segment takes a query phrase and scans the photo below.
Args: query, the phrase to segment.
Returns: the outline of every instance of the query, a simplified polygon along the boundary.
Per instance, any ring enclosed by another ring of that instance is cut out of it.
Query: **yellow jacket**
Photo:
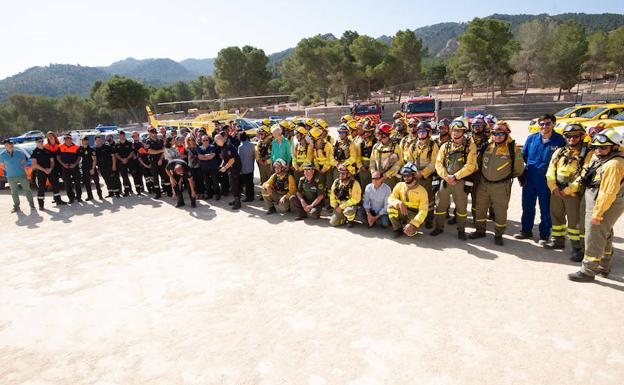
[[[452,141],[447,146],[447,143],[442,144],[439,150],[435,165],[435,168],[438,174],[441,178],[445,178],[452,173],[458,181],[474,173],[477,169],[477,152],[476,147],[473,141],[466,139],[464,139],[463,143],[459,145]],[[461,155],[459,157],[460,163],[454,167],[459,168],[453,173],[448,172],[446,162],[447,154],[447,148],[451,148],[448,151],[450,153],[456,150],[462,151]],[[467,159],[464,159],[463,153],[463,149],[466,145],[468,146]]]
[[[411,210],[418,210],[417,215],[409,222],[418,228],[426,219],[428,212],[429,201],[427,191],[420,185],[411,188],[404,182],[399,182],[394,188],[391,195],[387,199],[389,210],[393,209],[398,210],[401,203],[403,203]]]
[[[611,206],[618,196],[622,194],[622,184],[624,180],[624,158],[620,157],[617,157],[610,159],[599,167],[594,178],[594,181],[600,181],[598,193],[592,215],[593,218],[602,219],[604,214]]]
[[[292,166],[295,171],[303,171],[303,164],[308,162],[312,163],[314,155],[313,145],[308,143],[304,141],[303,143],[296,142],[293,153],[293,159]]]
[[[486,146],[481,157],[480,169],[479,170],[482,177],[485,181],[494,182],[498,182],[509,177],[512,178],[520,176],[524,173],[525,163],[520,149],[514,147],[514,153],[515,159],[512,163],[510,148],[512,140],[509,136],[506,141],[498,145],[491,139]],[[513,163],[513,171],[511,168]]]
[[[315,168],[319,171],[324,173],[329,171],[331,168],[331,162],[333,154],[333,147],[330,142],[324,141],[320,148],[316,146],[319,146],[315,143],[313,147],[313,161]]]
[[[381,171],[384,176],[391,177],[397,175],[402,165],[401,155],[398,144],[394,145],[391,141],[388,145],[385,145],[381,142],[377,142],[373,148],[370,159],[370,168],[371,174],[378,170]],[[397,159],[391,163],[390,159],[394,155]]]
[[[402,138],[399,144],[399,150],[401,154],[401,158],[404,163],[411,161],[415,161],[412,157],[412,152],[411,150],[414,144],[418,142],[418,138],[416,136],[412,136],[408,134],[408,135]]]
[[[336,147],[342,144],[338,139],[333,147],[331,155],[331,162],[332,166],[337,167],[339,163],[341,163],[346,166],[350,165],[357,166],[357,152],[355,144],[353,140],[349,139],[348,138],[349,144],[347,149],[348,153],[348,158],[341,162],[336,159],[334,155]]]
[[[286,191],[287,191],[285,195],[288,198],[296,194],[296,186],[294,177],[290,174],[287,174],[288,177],[287,182]],[[271,176],[262,186],[266,191],[268,186],[269,186],[276,191],[280,187],[275,185],[278,182],[279,178],[275,172]]]
[[[437,143],[431,139],[429,139],[421,144],[421,142],[417,140],[410,149],[412,160],[417,167],[419,171],[423,174],[424,178],[429,178],[435,171],[435,165],[439,150]]]
[[[361,200],[362,191],[359,182],[352,178],[351,177],[349,183],[353,183],[348,193],[348,197],[345,199],[340,199],[336,196],[337,190],[341,184],[340,179],[336,179],[332,185],[330,192],[330,205],[334,208],[339,207],[344,210],[346,208],[350,206],[355,206],[359,204]],[[344,189],[348,186],[343,185]]]
[[[551,192],[558,187],[557,182],[565,186],[562,191],[566,195],[574,196],[580,189],[580,181],[578,175],[582,169],[588,165],[594,152],[587,150],[587,152],[582,165],[579,164],[579,156],[582,149],[571,149],[568,147],[560,147],[552,155],[546,175],[547,184]]]

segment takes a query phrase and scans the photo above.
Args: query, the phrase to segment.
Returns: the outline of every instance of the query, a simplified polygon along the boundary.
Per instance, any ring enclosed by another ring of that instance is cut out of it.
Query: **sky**
[[[570,12],[601,13],[624,13],[624,0],[601,0],[597,2],[570,0],[476,1],[411,1],[407,0],[347,1],[330,0],[301,1],[297,0],[283,1],[217,0],[213,1],[167,0],[80,0],[3,0],[0,18],[0,36],[2,36],[3,58],[0,62],[0,79],[13,75],[33,66],[54,63],[104,66],[125,58],[170,58],[176,60],[214,57],[222,47],[250,45],[264,49],[267,54],[295,46],[300,39],[318,34],[332,33],[339,37],[345,30],[353,30],[375,37],[382,35],[393,35],[400,29],[412,29],[441,22],[463,22],[495,13],[514,14],[556,14]]]

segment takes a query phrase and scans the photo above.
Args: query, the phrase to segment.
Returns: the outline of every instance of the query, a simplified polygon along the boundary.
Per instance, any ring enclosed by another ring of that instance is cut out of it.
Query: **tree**
[[[619,76],[624,73],[624,50],[621,48],[624,47],[624,26],[613,31],[609,34],[607,46],[608,54],[610,61],[610,67],[617,73],[614,89],[614,91],[617,87]]]
[[[517,44],[514,40],[509,24],[495,19],[483,19],[475,18],[469,24],[464,34],[460,36],[458,49],[456,53],[455,70],[468,71],[469,81],[484,84],[487,90],[492,89],[492,98],[495,90],[495,85],[499,85],[502,91],[507,86],[513,73],[510,63],[510,58],[517,48]]]
[[[215,86],[215,79],[211,76],[205,76],[201,75],[195,80],[190,82],[190,88],[193,94],[193,99],[215,99],[218,97]]]
[[[354,39],[350,47],[351,52],[359,69],[361,76],[367,83],[367,88],[369,97],[373,81],[377,79],[381,69],[378,67],[383,61],[388,51],[388,46],[382,42],[369,36],[361,35]]]
[[[245,60],[245,70],[244,75],[246,83],[245,86],[245,95],[261,95],[267,90],[268,83],[272,78],[272,73],[267,69],[268,62],[268,58],[263,50],[249,46],[244,46],[242,50]]]
[[[103,85],[104,97],[108,107],[112,109],[121,109],[128,110],[131,114],[136,122],[141,122],[136,111],[140,108],[145,108],[149,94],[148,88],[135,80],[115,75]]]
[[[512,57],[511,62],[514,69],[524,77],[524,92],[523,96],[526,96],[530,83],[535,77],[539,77],[543,82],[546,78],[544,72],[547,67],[546,59],[552,45],[552,37],[556,28],[556,23],[550,18],[536,19],[520,25],[517,35],[520,44],[520,48]]]
[[[263,93],[272,77],[271,72],[267,69],[268,59],[263,50],[249,46],[245,46],[241,49],[238,47],[230,47],[220,50],[215,61],[215,73],[216,89],[219,94],[225,96],[256,95]]]
[[[607,48],[608,38],[606,33],[602,32],[596,32],[589,37],[588,42],[588,58],[584,65],[584,69],[590,72],[590,92],[593,91],[594,80],[595,80],[597,73],[604,71],[608,64]]]
[[[549,65],[551,68],[550,75],[554,82],[559,88],[559,99],[562,90],[566,90],[570,91],[573,86],[579,82],[583,63],[585,62],[587,57],[588,43],[586,34],[583,26],[577,22],[573,21],[568,21],[557,27],[553,40],[553,45],[549,55]]]
[[[398,101],[400,104],[401,93],[406,83],[418,80],[421,76],[421,64],[423,48],[422,41],[413,31],[409,30],[397,32],[392,41],[388,54],[386,58],[392,57],[393,64],[388,66],[394,70],[389,73],[385,72],[390,76],[386,79],[396,84],[396,88],[398,91]]]

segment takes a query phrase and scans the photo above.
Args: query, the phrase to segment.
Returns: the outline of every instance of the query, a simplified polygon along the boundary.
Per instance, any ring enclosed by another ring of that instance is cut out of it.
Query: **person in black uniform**
[[[220,186],[221,196],[227,196],[230,192],[231,188],[228,173],[224,173],[218,172],[218,178]],[[228,137],[227,131],[229,126],[225,125],[221,132],[216,132],[224,138],[224,145],[227,141]],[[222,162],[222,155],[223,145],[218,145],[213,137],[214,143],[218,154]]]
[[[137,160],[138,166],[142,175],[144,174],[147,191],[150,194],[154,192],[153,178],[151,172],[151,167],[150,156],[147,149],[147,138],[146,138],[139,142],[136,150],[137,156]]]
[[[129,178],[130,170],[129,165],[134,156],[134,148],[132,143],[126,139],[126,135],[124,131],[119,131],[119,141],[115,145],[115,156],[117,160],[117,173],[120,175],[123,182],[123,196],[125,197],[129,196],[132,191],[131,183]]]
[[[219,171],[222,175],[227,175],[229,172],[229,181],[234,200],[228,204],[232,205],[232,209],[236,210],[241,208],[241,201],[240,196],[241,192],[240,175],[242,165],[237,149],[231,144],[226,142],[226,138],[221,135],[217,135],[214,140],[217,145],[222,147],[221,155],[222,161]]]
[[[64,143],[59,146],[59,152],[57,156],[57,160],[62,167],[62,175],[64,182],[67,196],[70,204],[75,201],[82,202],[81,195],[81,181],[79,169],[80,157],[78,151],[80,147],[72,142],[72,138],[70,134],[64,134]]]
[[[49,177],[52,182],[54,200],[57,205],[63,205],[67,202],[62,201],[60,193],[60,187],[61,167],[56,158],[58,151],[60,143],[58,138],[53,131],[47,131],[46,138],[47,142],[44,146],[53,156],[54,161],[53,169]]]
[[[173,159],[167,164],[166,171],[170,180],[173,191],[177,199],[177,203],[175,207],[181,207],[185,205],[183,197],[183,192],[186,187],[191,201],[191,207],[196,207],[196,196],[194,180],[186,161],[178,159]]]
[[[150,163],[151,173],[154,186],[155,198],[158,199],[161,197],[161,181],[163,189],[170,196],[172,195],[170,188],[169,179],[165,170],[166,166],[164,156],[164,144],[163,140],[157,137],[157,133],[155,128],[151,127],[148,131],[149,137],[146,142]]]
[[[51,151],[44,147],[43,138],[36,140],[36,146],[31,155],[32,163],[32,167],[38,190],[37,197],[40,211],[44,209],[44,199],[47,181],[49,181],[53,188],[54,193],[58,194],[59,190],[58,181],[52,175],[54,168],[55,162],[54,158],[55,156]],[[66,204],[60,198],[56,199],[57,195],[55,195],[55,202],[58,204]]]
[[[139,150],[144,147],[142,143],[141,143],[139,134],[136,130],[131,133],[132,140],[132,144],[134,155],[129,164],[130,171],[133,177],[134,183],[135,188],[137,195],[141,195],[145,188],[143,180],[143,169],[139,161]]]
[[[94,149],[89,146],[89,141],[86,137],[82,139],[82,145],[78,151],[81,158],[81,166],[82,182],[87,194],[86,202],[87,201],[93,200],[93,197],[91,185],[91,181],[93,180],[99,199],[102,200],[103,196],[101,188],[99,175],[96,169],[96,165],[97,161]]]
[[[114,179],[114,170],[116,167],[116,159],[114,155],[114,151],[109,144],[105,143],[102,136],[97,136],[95,140],[96,145],[95,150],[97,167],[99,171],[104,179],[108,192],[107,198],[109,198],[119,194],[119,190],[116,189],[116,185]]]

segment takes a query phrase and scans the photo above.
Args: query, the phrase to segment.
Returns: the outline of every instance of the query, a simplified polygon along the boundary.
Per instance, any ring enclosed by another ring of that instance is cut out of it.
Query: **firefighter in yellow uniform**
[[[267,211],[266,216],[276,212],[285,213],[289,211],[290,207],[289,200],[296,192],[296,186],[294,178],[288,171],[287,163],[281,159],[277,159],[274,163],[275,172],[262,186],[262,196],[264,200]]]
[[[510,127],[505,121],[500,121],[491,129],[492,137],[482,151],[482,155],[479,160],[479,170],[476,174],[479,180],[476,184],[476,196],[475,231],[469,235],[470,239],[485,238],[488,215],[488,210],[491,205],[494,209],[495,234],[494,241],[496,245],[503,245],[503,237],[507,224],[507,215],[513,179],[523,174],[525,166],[521,151],[516,148],[515,143],[510,136]]]
[[[264,183],[268,180],[272,173],[271,156],[272,137],[270,127],[263,125],[257,129],[258,140],[256,145],[255,154],[260,176],[260,184]]]
[[[433,185],[433,179],[436,175],[435,164],[439,150],[439,147],[431,137],[432,133],[432,128],[428,122],[419,122],[416,128],[417,141],[414,142],[409,150],[411,158],[417,169],[417,173],[414,176],[418,184],[422,186],[426,191],[429,199],[428,208],[428,212],[425,223],[425,227],[430,230],[433,226],[435,199]]]
[[[335,180],[330,189],[330,197],[331,207],[335,210],[330,219],[330,226],[339,226],[346,223],[347,227],[352,227],[357,213],[357,207],[361,200],[362,190],[359,183],[353,176],[353,166],[338,165],[339,178]]]
[[[311,138],[307,136],[308,132],[304,124],[299,124],[296,129],[296,142],[294,146],[293,157],[293,161],[292,165],[296,182],[303,176],[304,164],[312,162],[314,153],[313,148],[313,144]]]
[[[584,282],[593,281],[596,274],[609,275],[612,255],[607,255],[607,245],[613,236],[613,227],[624,211],[624,154],[622,150],[622,137],[615,129],[607,129],[593,136],[591,143],[594,148],[594,154],[588,166],[584,171],[582,179],[586,187],[585,194],[585,229],[586,233],[584,257],[580,271],[568,275],[569,280]]]
[[[438,130],[438,134],[434,139],[434,140],[438,146],[439,147],[440,147],[449,140],[450,140],[450,127],[451,121],[447,118],[443,118],[438,122],[437,126]]]
[[[431,233],[432,237],[443,233],[447,212],[449,211],[451,195],[455,203],[457,220],[458,239],[467,240],[465,230],[467,215],[467,197],[473,185],[465,179],[476,171],[477,152],[474,143],[465,136],[466,127],[458,122],[453,122],[451,129],[451,139],[440,147],[436,161],[436,170],[442,181],[437,199],[435,213],[435,228]]]
[[[411,149],[413,144],[418,141],[417,131],[417,127],[419,123],[418,119],[411,118],[408,122],[407,126],[407,130],[408,134],[402,138],[399,144],[400,152],[402,156],[402,160],[404,164],[408,162],[413,161]]]
[[[370,158],[374,147],[377,141],[374,135],[374,127],[362,124],[362,134],[359,138],[356,149],[357,155],[357,164],[359,181],[361,185],[365,187],[372,182],[372,174],[370,170]]]
[[[281,120],[279,124],[282,129],[282,134],[291,144],[293,141],[294,132],[295,128],[295,124],[292,121],[286,120]]]
[[[345,115],[341,117],[341,123],[344,124],[348,123],[350,121],[354,121],[354,118],[350,115]]]
[[[566,140],[566,146],[557,149],[552,155],[546,175],[547,184],[551,192],[550,203],[550,212],[552,220],[551,240],[543,245],[545,249],[564,249],[566,229],[572,248],[572,256],[578,258],[582,257],[581,223],[581,203],[582,197],[579,192],[581,188],[579,176],[583,167],[587,166],[593,153],[584,142],[585,130],[581,124],[570,124],[565,127],[563,133]]]
[[[339,175],[338,174],[337,165],[342,164],[345,166],[357,166],[357,154],[354,142],[349,136],[349,130],[347,124],[341,124],[337,130],[339,137],[334,143],[331,161],[334,171],[333,180],[337,179]]]
[[[403,138],[408,135],[407,128],[407,123],[402,119],[397,119],[394,121],[392,133],[390,138],[393,143],[399,147],[399,152],[401,149],[400,144]]]
[[[381,123],[378,128],[379,141],[374,146],[370,158],[370,168],[371,174],[376,171],[380,171],[384,179],[384,181],[391,189],[397,184],[397,174],[401,167],[402,163],[399,150],[398,145],[390,140],[390,138],[392,127],[386,123]]]
[[[332,168],[331,161],[333,150],[332,144],[324,139],[322,128],[315,127],[308,132],[313,141],[313,161],[318,177],[326,188],[329,189],[333,182],[333,175],[331,171]],[[329,199],[326,198],[326,208],[329,208]],[[329,196],[326,191],[325,197]]]
[[[412,236],[417,234],[418,230],[427,217],[429,200],[426,189],[419,185],[415,176],[419,172],[415,164],[408,162],[402,167],[400,171],[403,181],[398,183],[394,188],[391,195],[387,198],[389,219],[392,225],[396,237],[403,235]]]

